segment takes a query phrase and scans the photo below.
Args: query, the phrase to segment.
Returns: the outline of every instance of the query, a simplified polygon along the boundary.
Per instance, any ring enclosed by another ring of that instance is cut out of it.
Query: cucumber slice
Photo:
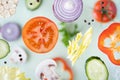
[[[102,60],[98,57],[94,56],[93,56],[89,58],[88,58],[86,62],[85,68],[87,77],[88,77],[88,80],[108,80],[109,75],[108,70],[106,66]]]
[[[28,9],[33,10],[37,9],[40,5],[41,4],[41,0],[26,0],[26,5]]]
[[[8,43],[9,42],[4,41],[6,40],[0,39],[0,59],[1,59],[7,56],[10,51],[10,47]]]

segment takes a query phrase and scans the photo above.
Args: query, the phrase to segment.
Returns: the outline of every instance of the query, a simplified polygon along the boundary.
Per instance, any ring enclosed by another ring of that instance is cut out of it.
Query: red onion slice
[[[53,11],[56,18],[63,22],[72,22],[79,18],[81,14],[83,9],[83,5],[82,0],[55,0],[53,6]]]
[[[18,24],[14,23],[6,23],[1,29],[1,33],[3,38],[9,41],[13,41],[19,38],[21,33],[20,26]]]

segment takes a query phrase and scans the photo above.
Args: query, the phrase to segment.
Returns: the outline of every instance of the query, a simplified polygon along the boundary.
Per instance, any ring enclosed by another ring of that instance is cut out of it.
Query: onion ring
[[[83,4],[82,0],[55,0],[53,6],[53,11],[56,18],[63,22],[72,22],[78,19],[80,16],[82,12],[83,8]]]

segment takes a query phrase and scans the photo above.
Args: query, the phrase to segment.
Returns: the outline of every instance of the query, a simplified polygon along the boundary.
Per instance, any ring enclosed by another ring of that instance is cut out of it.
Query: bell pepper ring
[[[112,23],[111,25],[100,34],[98,41],[98,47],[102,52],[106,54],[112,63],[116,65],[120,65],[120,59],[116,59],[114,55],[115,52],[118,52],[119,54],[120,50],[120,45],[116,45],[120,42],[120,23]],[[110,39],[110,45],[109,43],[110,46],[109,47],[105,46],[105,39]]]
[[[57,62],[61,62],[63,65],[64,66],[63,69],[68,72],[70,76],[69,80],[74,80],[74,77],[72,69],[69,67],[65,60],[59,57],[56,57],[52,59],[57,63]]]

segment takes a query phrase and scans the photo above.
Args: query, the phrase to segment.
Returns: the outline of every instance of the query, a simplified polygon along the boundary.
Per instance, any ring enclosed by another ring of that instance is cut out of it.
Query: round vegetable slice
[[[117,13],[117,11],[115,3],[114,4],[113,0],[98,0],[95,5],[94,7],[93,14],[94,17],[97,21],[102,22],[108,22],[114,19]]]
[[[55,23],[48,19],[49,18],[43,17],[37,17],[33,18],[26,23],[23,29],[22,34],[23,39],[28,48],[37,53],[44,53],[48,52],[52,49],[53,49],[58,39],[58,29]]]
[[[7,56],[10,51],[10,47],[8,43],[9,42],[4,41],[6,40],[0,39],[0,59],[1,59]]]
[[[8,23],[4,25],[1,29],[2,37],[7,40],[9,41],[13,41],[19,38],[20,34],[21,34],[20,27],[19,28],[18,24],[14,23]]]
[[[42,0],[26,0],[26,5],[28,9],[33,10],[37,9],[40,5],[41,1]]]
[[[108,76],[109,76],[108,70],[106,66],[102,60],[98,57],[94,56],[93,56],[89,58],[88,58],[86,62],[85,68],[87,77],[88,77],[88,80],[108,80]]]
[[[57,18],[61,21],[64,22],[72,22],[79,18],[79,16],[80,16],[82,12],[83,6],[82,0],[54,0],[53,9],[54,14],[56,17]]]

